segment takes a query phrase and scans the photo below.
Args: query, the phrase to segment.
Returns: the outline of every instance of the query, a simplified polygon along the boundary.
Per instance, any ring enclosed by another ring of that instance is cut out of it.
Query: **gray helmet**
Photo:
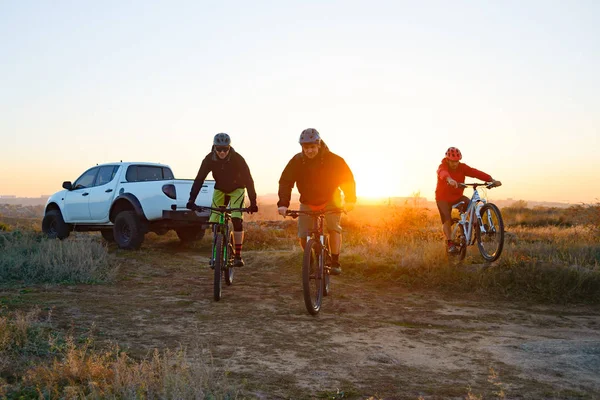
[[[218,146],[230,146],[231,142],[230,136],[228,134],[224,133],[217,133],[214,138],[213,145]]]
[[[307,144],[311,143],[320,144],[321,140],[319,133],[316,129],[312,128],[308,128],[303,131],[302,132],[299,139],[299,143],[302,145],[303,144]]]

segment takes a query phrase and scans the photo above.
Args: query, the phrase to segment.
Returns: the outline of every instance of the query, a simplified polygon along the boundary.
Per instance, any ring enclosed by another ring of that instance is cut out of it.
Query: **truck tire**
[[[106,242],[111,243],[115,242],[114,233],[113,229],[103,229],[100,231],[103,238]]]
[[[121,249],[139,249],[144,239],[144,232],[142,224],[137,214],[133,211],[122,211],[116,216],[113,231],[114,240]]]
[[[46,234],[48,238],[53,239],[57,238],[62,240],[68,237],[70,233],[69,225],[65,223],[61,213],[59,210],[49,210],[45,215],[42,222],[42,231]]]
[[[204,237],[205,229],[197,227],[187,227],[183,228],[179,228],[175,230],[179,238],[182,243],[187,243],[200,240]]]

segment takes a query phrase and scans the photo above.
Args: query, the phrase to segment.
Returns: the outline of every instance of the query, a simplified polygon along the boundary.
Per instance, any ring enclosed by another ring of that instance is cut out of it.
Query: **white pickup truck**
[[[120,248],[129,249],[138,249],[142,243],[147,232],[154,232],[160,235],[174,229],[181,241],[201,240],[207,227],[208,212],[203,214],[184,210],[173,210],[175,205],[179,208],[184,209],[194,180],[175,179],[169,166],[161,164],[138,162],[120,162],[97,165],[87,170],[74,182],[67,181],[62,184],[64,189],[54,194],[48,199],[42,224],[42,230],[48,237],[63,239],[69,236],[71,231],[100,231],[105,240],[117,243]],[[208,179],[203,185],[196,201],[197,205],[210,206],[214,189],[214,181]]]

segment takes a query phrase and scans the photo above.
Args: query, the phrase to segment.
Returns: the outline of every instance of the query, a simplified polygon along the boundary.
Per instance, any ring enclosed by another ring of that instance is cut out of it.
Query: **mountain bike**
[[[301,215],[306,215],[312,217],[313,227],[308,231],[306,244],[304,250],[302,269],[302,273],[303,295],[306,308],[311,315],[317,315],[321,309],[323,298],[331,293],[330,280],[330,272],[332,261],[329,239],[329,235],[324,233],[324,223],[325,215],[329,213],[340,213],[345,211],[340,208],[327,210],[323,209],[314,211],[292,210],[287,210],[286,215],[295,218]]]
[[[466,255],[466,248],[477,243],[479,251],[485,260],[491,263],[500,257],[504,243],[504,223],[499,208],[493,204],[480,197],[477,188],[482,186],[488,189],[496,187],[495,183],[458,183],[462,188],[472,187],[474,191],[472,196],[466,208],[463,200],[451,206],[459,211],[459,218],[453,218],[451,228],[451,239],[458,248],[458,253],[449,256],[451,264],[456,264],[462,262]]]
[[[235,211],[246,212],[250,212],[248,208],[227,208],[223,206],[215,208],[216,207],[195,206],[192,211],[203,211],[210,210],[219,213],[219,222],[209,222],[212,226],[213,238],[210,265],[214,272],[213,291],[215,301],[219,301],[222,296],[222,280],[229,286],[233,283],[235,273],[234,260],[235,255],[234,244],[234,240],[231,219],[231,213]]]

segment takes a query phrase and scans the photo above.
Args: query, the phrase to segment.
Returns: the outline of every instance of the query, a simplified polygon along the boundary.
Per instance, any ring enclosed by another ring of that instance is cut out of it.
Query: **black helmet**
[[[230,146],[231,142],[230,136],[228,134],[224,133],[217,133],[214,138],[213,145],[218,146]]]
[[[299,139],[299,143],[302,145],[303,144],[310,144],[308,143],[320,144],[321,140],[319,133],[316,129],[312,128],[308,128],[303,131],[302,132]]]

